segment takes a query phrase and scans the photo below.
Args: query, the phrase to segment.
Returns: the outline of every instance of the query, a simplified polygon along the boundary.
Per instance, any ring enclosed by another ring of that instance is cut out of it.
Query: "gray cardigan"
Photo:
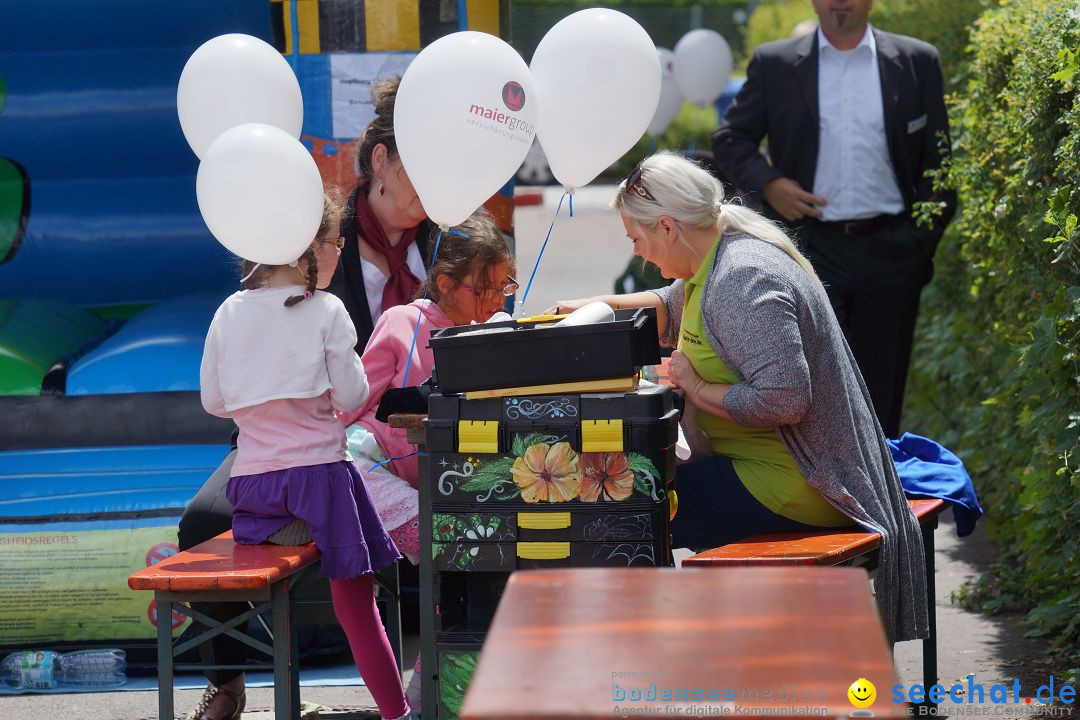
[[[712,349],[742,381],[728,389],[723,405],[735,421],[750,426],[773,427],[812,487],[818,490],[829,502],[865,528],[882,534],[880,558],[875,584],[876,599],[890,642],[926,637],[928,631],[923,544],[919,525],[904,496],[896,470],[865,385],[825,294],[787,253],[759,239],[742,234],[722,236],[702,293],[703,325]],[[674,347],[678,337],[684,298],[683,281],[656,291],[666,306],[669,320],[663,339]]]

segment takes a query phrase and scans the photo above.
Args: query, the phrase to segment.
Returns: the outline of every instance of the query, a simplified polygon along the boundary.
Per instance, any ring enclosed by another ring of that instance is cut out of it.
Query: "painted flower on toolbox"
[[[553,445],[540,443],[529,446],[523,455],[515,459],[511,471],[515,483],[521,491],[522,499],[529,503],[546,502],[562,502],[571,500],[578,496],[583,481],[578,457],[567,442],[560,442]]]
[[[626,499],[632,494],[634,487],[634,476],[625,453],[583,453],[580,457],[583,475],[580,497],[583,502],[595,502],[601,499],[605,501],[621,501]]]

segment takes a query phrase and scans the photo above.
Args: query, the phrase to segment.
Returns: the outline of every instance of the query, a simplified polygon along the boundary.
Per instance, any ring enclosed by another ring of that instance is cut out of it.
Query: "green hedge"
[[[1047,638],[1048,645],[1075,658],[1080,642],[1080,356],[1080,235],[1076,228],[1080,207],[1080,80],[1080,8],[1057,0],[1004,0],[981,16],[971,37],[969,65],[951,74],[956,92],[950,103],[954,156],[945,180],[959,191],[960,210],[937,255],[937,276],[924,293],[905,420],[911,430],[936,438],[964,458],[987,512],[987,526],[1001,553],[994,581],[985,580],[965,595],[967,600],[989,611],[1017,605],[1027,610],[1031,634]]]
[[[752,53],[758,46],[767,42],[788,38],[799,23],[806,20],[817,21],[817,16],[808,0],[762,0],[748,19],[745,43],[746,50],[745,57],[741,58],[743,70]]]
[[[965,66],[968,41],[968,29],[983,10],[994,4],[992,0],[877,0],[872,7],[870,21],[874,26],[888,31],[917,37],[934,45],[939,51],[946,78],[951,79]],[[809,0],[762,0],[748,20],[745,41],[746,50],[744,64],[757,46],[766,42],[788,38],[797,25],[804,20],[818,21]]]

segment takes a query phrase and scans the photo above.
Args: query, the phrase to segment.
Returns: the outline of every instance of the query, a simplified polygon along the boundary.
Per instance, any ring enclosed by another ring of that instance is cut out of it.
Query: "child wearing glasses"
[[[490,214],[482,209],[441,238],[435,263],[418,293],[429,299],[418,299],[409,304],[388,308],[379,318],[362,357],[370,388],[368,400],[357,412],[340,414],[348,429],[349,446],[356,458],[383,523],[398,547],[415,565],[418,561],[418,462],[403,428],[391,428],[374,417],[383,392],[406,382],[415,387],[431,376],[434,360],[427,342],[432,330],[486,321],[502,309],[507,297],[516,293],[515,266],[510,249]],[[372,470],[368,468],[388,458],[400,458]],[[410,349],[418,320],[420,327],[410,356]],[[432,237],[429,247],[436,245]]]
[[[397,561],[401,556],[383,526],[347,447],[345,432],[335,413],[354,411],[365,406],[370,394],[364,367],[355,352],[356,331],[340,299],[320,290],[328,285],[340,257],[341,201],[327,195],[319,235],[298,259],[285,266],[255,266],[245,261],[244,289],[227,298],[215,314],[206,339],[200,375],[202,404],[209,413],[234,420],[239,430],[236,456],[225,493],[232,506],[232,529],[237,543],[301,544],[314,540],[322,556],[321,573],[329,579],[334,610],[346,635],[357,666],[384,718],[406,718],[410,711],[393,654],[375,604],[371,573]],[[239,718],[244,706],[243,675],[227,684],[215,682],[196,715],[203,716],[218,693],[236,702],[226,717]]]

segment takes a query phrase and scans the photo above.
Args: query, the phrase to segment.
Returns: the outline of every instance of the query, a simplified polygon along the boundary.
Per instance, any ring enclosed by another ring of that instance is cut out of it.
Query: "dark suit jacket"
[[[349,199],[346,212],[341,221],[341,232],[345,239],[345,243],[339,263],[328,290],[342,301],[355,327],[357,334],[356,352],[361,355],[374,328],[367,299],[361,264],[355,220],[355,207],[356,195],[365,185],[354,189]],[[415,241],[422,257],[426,264],[430,232],[434,227],[430,222],[425,220],[420,225]]]
[[[756,50],[748,66],[746,81],[712,137],[715,160],[731,176],[742,191],[759,196],[765,183],[782,175],[797,181],[805,190],[812,191],[817,160],[819,132],[818,75],[818,41],[816,32],[801,37],[765,44]],[[949,147],[948,119],[944,102],[943,76],[935,47],[916,39],[873,29],[880,74],[885,127],[890,157],[906,207],[910,211],[917,202],[936,200],[946,202],[945,210],[931,229],[920,225],[916,235],[928,254],[932,255],[957,205],[954,191],[935,193],[926,172],[939,167]],[[771,166],[759,152],[761,139],[767,138]]]

